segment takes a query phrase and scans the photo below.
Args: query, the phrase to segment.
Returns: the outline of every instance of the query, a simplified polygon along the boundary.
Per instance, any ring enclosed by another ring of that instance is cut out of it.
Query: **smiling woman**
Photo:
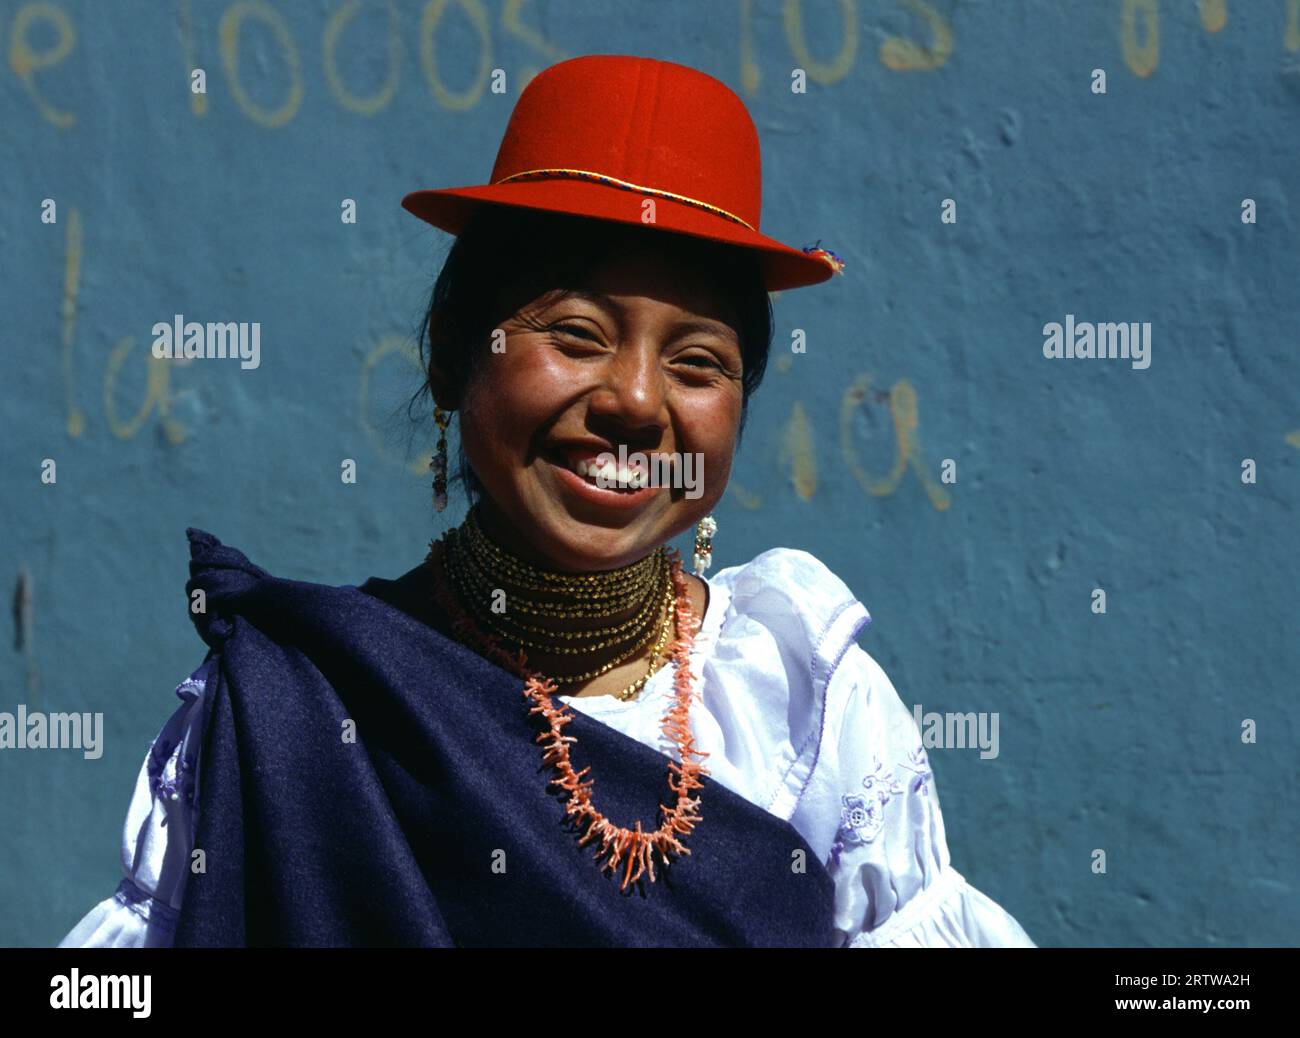
[[[414,192],[402,204],[455,237],[419,333],[439,430],[458,414],[467,514],[405,575],[336,588],[276,578],[206,532],[190,529],[191,594],[203,590],[207,609],[193,618],[211,652],[177,691],[184,701],[146,758],[123,836],[123,883],[67,936],[64,946],[149,945],[761,946],[828,947],[1033,945],[1016,921],[951,867],[934,781],[915,724],[886,675],[855,639],[871,617],[846,585],[808,551],[778,546],[706,578],[720,501],[773,334],[769,292],[823,282],[844,265],[826,249],[795,250],[761,234],[758,135],[740,99],[714,78],[672,62],[600,54],[563,62],[534,77],[517,102],[488,185]],[[700,459],[698,491],[636,480],[603,455]],[[435,458],[435,508],[446,505],[445,437]],[[692,575],[668,542],[695,527]]]

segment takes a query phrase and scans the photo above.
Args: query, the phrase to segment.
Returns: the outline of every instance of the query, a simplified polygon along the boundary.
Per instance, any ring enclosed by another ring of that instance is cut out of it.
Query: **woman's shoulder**
[[[814,678],[826,678],[825,665],[832,667],[861,629],[872,621],[868,610],[844,581],[811,552],[799,548],[775,547],[761,552],[749,561],[723,569],[709,579],[710,587],[723,590],[728,621],[743,618],[768,627],[782,643],[793,648],[802,645],[808,652]]]
[[[396,580],[370,576],[358,583],[337,583],[276,574],[253,562],[242,550],[204,530],[189,526],[186,531],[190,550],[189,579],[185,585],[190,618],[202,639],[212,650],[220,652],[233,632],[235,617],[269,635],[277,645],[297,644],[292,639],[360,607],[382,602],[400,609],[417,599],[414,586],[422,566],[418,565]]]
[[[779,572],[792,573],[797,572],[808,573],[813,572],[823,579],[840,580],[818,557],[807,550],[783,546],[775,546],[758,553],[748,561],[729,566],[717,572],[711,579],[732,579],[742,576],[754,576],[760,573],[775,574]]]
[[[759,803],[780,817],[789,817],[816,767],[823,740],[834,735],[835,701],[842,683],[833,680],[871,616],[846,583],[810,551],[778,546],[764,551],[747,562],[722,569],[708,581],[712,592],[718,594],[716,613],[712,600],[705,627],[715,638],[705,661],[705,702],[721,729],[736,736],[728,742],[753,749],[753,759],[734,761],[744,773],[762,776]]]

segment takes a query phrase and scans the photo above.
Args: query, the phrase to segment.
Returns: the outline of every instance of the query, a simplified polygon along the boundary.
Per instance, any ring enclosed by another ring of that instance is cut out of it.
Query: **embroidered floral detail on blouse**
[[[175,802],[183,800],[188,804],[193,804],[192,771],[190,762],[182,755],[182,744],[172,744],[167,738],[160,736],[153,745],[149,753],[148,766],[149,786],[157,798]]]
[[[863,779],[864,794],[847,794],[842,797],[842,821],[831,849],[832,863],[837,864],[844,849],[849,846],[856,846],[871,842],[877,837],[884,824],[884,807],[893,796],[901,794],[903,790],[891,771],[887,770],[878,758],[873,757],[874,770]]]
[[[194,770],[192,756],[187,750],[184,729],[175,718],[156,738],[149,751],[147,769],[150,789],[158,799],[176,802],[183,801],[193,807],[194,801]],[[216,659],[209,659],[176,687],[175,694],[187,703],[194,703],[203,693]]]
[[[908,755],[912,766],[906,764],[900,765],[905,769],[913,772],[917,777],[911,782],[911,793],[919,792],[927,797],[929,792],[928,782],[933,777],[924,748],[919,746]]]

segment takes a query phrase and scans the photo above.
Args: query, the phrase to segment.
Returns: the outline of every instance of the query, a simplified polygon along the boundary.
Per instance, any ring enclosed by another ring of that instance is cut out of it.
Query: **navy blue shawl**
[[[189,529],[191,578],[186,591],[204,590],[207,612],[191,615],[219,664],[205,696],[196,847],[204,851],[206,870],[189,875],[176,933],[176,946],[832,946],[833,883],[814,853],[794,828],[706,776],[700,822],[685,842],[691,853],[620,893],[621,876],[600,871],[592,842],[580,848],[535,739],[544,722],[529,712],[522,681],[449,637],[450,624],[430,597],[430,572],[421,564],[397,580],[372,578],[358,589],[278,579],[202,530]],[[574,767],[591,765],[596,805],[617,824],[658,824],[658,805],[667,795],[668,757],[575,710]],[[355,723],[355,742],[343,738],[348,721]]]

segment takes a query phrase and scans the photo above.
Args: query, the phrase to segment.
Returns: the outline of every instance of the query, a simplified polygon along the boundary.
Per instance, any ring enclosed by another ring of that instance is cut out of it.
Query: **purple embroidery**
[[[878,758],[873,757],[874,770],[864,778],[862,784],[866,794],[847,794],[842,797],[842,819],[831,853],[832,862],[837,865],[841,854],[846,846],[856,846],[871,842],[877,837],[884,824],[883,808],[892,797],[903,793],[903,788],[899,784],[891,771],[886,770]]]
[[[175,802],[182,801],[192,806],[194,802],[192,756],[186,754],[185,730],[182,711],[174,715],[152,744],[148,757],[147,771],[150,788],[157,799]],[[215,662],[211,658],[176,687],[176,695],[189,704],[193,704],[203,693]]]
[[[183,799],[188,804],[193,804],[193,792],[191,783],[190,764],[180,754],[180,746],[171,747],[165,738],[159,738],[150,753],[148,770],[150,787],[158,798],[175,802]],[[169,753],[169,748],[173,748],[175,752]]]
[[[928,783],[932,775],[924,748],[918,747],[909,754],[909,760],[913,766],[901,765],[905,769],[913,772],[917,777],[912,781],[911,788],[912,793],[920,792],[928,797],[929,792]]]
[[[149,751],[147,769],[149,785],[155,796],[162,800],[177,801],[183,800],[188,804],[193,804],[191,762],[183,756],[183,743],[173,742],[161,732]]]
[[[180,781],[174,776],[160,778],[155,785],[155,791],[160,797],[174,801],[179,800],[181,793]]]

